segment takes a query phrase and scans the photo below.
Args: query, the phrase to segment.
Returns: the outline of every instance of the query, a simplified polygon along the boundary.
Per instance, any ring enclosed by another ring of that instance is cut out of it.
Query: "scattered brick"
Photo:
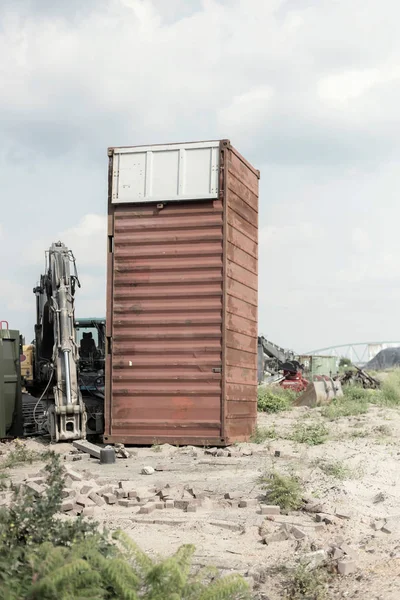
[[[216,456],[218,451],[218,449],[216,448],[209,448],[211,449],[206,449],[204,453],[207,455]]]
[[[75,490],[71,488],[64,488],[62,492],[62,497],[64,498],[68,498],[75,497],[76,495],[76,490]]]
[[[89,495],[88,497],[98,506],[102,506],[106,503],[105,502],[95,491],[92,491]]]
[[[356,565],[355,561],[349,560],[343,560],[338,562],[338,570],[339,574],[345,576],[354,573],[356,570]]]
[[[343,511],[336,511],[336,516],[339,518],[346,520],[350,520],[351,518],[351,514]]]
[[[226,458],[230,456],[230,453],[228,451],[221,449],[219,449],[216,454],[217,457],[226,457]]]
[[[35,496],[39,496],[43,494],[45,490],[45,487],[41,485],[35,483],[31,481],[28,481],[25,485],[27,489],[31,491]]]
[[[115,504],[117,501],[117,497],[113,494],[111,493],[107,493],[102,495],[107,505]]]
[[[70,500],[66,500],[62,502],[61,506],[61,510],[64,512],[72,511],[74,508],[74,502]]]
[[[334,517],[327,515],[323,513],[317,513],[316,516],[316,522],[324,523],[327,525],[335,524],[334,523]]]
[[[243,494],[239,492],[229,492],[224,494],[224,498],[227,499],[232,500],[239,499],[241,498]]]
[[[79,460],[82,460],[83,456],[84,455],[78,454],[74,454],[72,455],[65,455],[64,457],[64,461],[69,462],[75,462]]]
[[[128,498],[137,498],[137,492],[133,490],[129,490],[128,493]]]
[[[156,502],[155,505],[156,509],[164,509],[165,507],[165,506],[164,502]]]
[[[71,487],[73,484],[73,479],[67,475],[64,479],[64,484],[66,487],[67,488],[71,488]]]
[[[113,486],[109,485],[106,485],[102,487],[96,492],[100,495],[103,496],[106,494],[113,493]]]
[[[74,481],[82,481],[83,479],[82,475],[72,470],[68,470],[67,472],[67,476],[71,478]]]
[[[132,507],[137,506],[137,502],[134,500],[125,499],[121,499],[119,500],[118,501],[118,505],[125,507]]]
[[[156,507],[155,503],[152,503],[141,507],[139,511],[139,514],[149,514],[154,511]]]
[[[241,500],[239,503],[239,508],[245,508],[255,506],[257,506],[258,502],[257,499],[248,499],[246,500]]]
[[[82,511],[82,516],[91,517],[95,516],[94,515],[94,507],[84,507]]]
[[[291,529],[291,533],[294,537],[295,539],[300,540],[306,538],[306,534],[304,531],[299,528],[295,526],[294,525]]]
[[[345,543],[340,544],[340,548],[345,554],[349,556],[353,556],[355,551],[354,550],[351,546]]]
[[[190,503],[187,507],[186,512],[190,512],[192,513],[197,512],[198,506],[195,504]]]
[[[271,543],[283,541],[285,541],[289,539],[289,535],[287,531],[283,530],[282,530],[278,532],[277,533],[266,536],[263,539],[263,543],[267,545]]]
[[[26,480],[27,484],[28,482],[32,482],[36,484],[41,485],[46,483],[46,477],[38,476],[31,476],[33,477],[28,477]]]
[[[93,489],[93,485],[89,484],[84,484],[80,490],[80,493],[84,495],[88,495]]]
[[[165,508],[168,509],[173,509],[174,507],[174,501],[172,500],[166,500],[165,503]]]
[[[80,494],[76,497],[75,502],[75,503],[81,506],[86,507],[93,505],[93,501],[86,496]]]
[[[335,547],[333,550],[332,557],[334,560],[338,560],[344,557],[344,551],[339,548]]]
[[[187,508],[189,505],[190,501],[188,500],[175,500],[174,503],[174,507],[178,509],[185,510],[187,510]]]
[[[114,493],[117,497],[119,499],[127,498],[128,497],[128,493],[126,490],[122,489],[118,488],[120,489],[116,489]]]
[[[386,522],[385,520],[380,520],[373,522],[373,524],[372,525],[374,530],[379,531],[385,526]]]
[[[388,534],[392,534],[393,532],[393,530],[389,523],[385,523],[381,530],[382,532]]]
[[[279,515],[280,513],[280,507],[276,505],[261,505],[261,514],[264,515]]]
[[[232,531],[237,531],[244,532],[246,528],[242,524],[225,521],[210,521],[209,524],[215,526]]]
[[[240,450],[242,456],[252,456],[253,452],[251,449],[247,448],[244,448]]]

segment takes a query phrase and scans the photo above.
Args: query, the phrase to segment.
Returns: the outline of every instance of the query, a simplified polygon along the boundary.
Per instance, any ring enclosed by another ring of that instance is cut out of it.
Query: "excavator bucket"
[[[295,400],[294,405],[297,406],[303,406],[314,407],[328,404],[335,398],[343,397],[342,387],[340,382],[324,376],[325,377],[319,377],[314,381],[309,383],[305,391]]]

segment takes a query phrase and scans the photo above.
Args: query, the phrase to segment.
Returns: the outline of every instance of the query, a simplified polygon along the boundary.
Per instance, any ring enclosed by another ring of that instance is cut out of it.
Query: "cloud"
[[[105,215],[93,214],[87,214],[82,217],[77,225],[62,231],[55,231],[44,238],[34,240],[29,249],[28,256],[28,260],[31,264],[38,265],[43,264],[43,257],[53,242],[62,241],[73,253],[78,265],[85,267],[99,267],[104,268],[106,261],[106,230],[107,218]],[[26,258],[21,258],[25,262]]]
[[[0,318],[8,320],[8,311],[19,312],[23,312],[32,308],[25,296],[25,288],[11,279],[0,279],[0,296],[2,311]]]
[[[96,0],[61,2],[46,0],[3,0],[0,4],[0,69],[2,80],[0,107],[2,204],[0,251],[4,289],[0,289],[0,314],[6,314],[29,335],[33,331],[34,303],[32,288],[43,268],[44,251],[59,238],[74,251],[83,286],[76,295],[79,314],[104,314],[108,146],[189,140],[228,138],[260,171],[260,245],[259,249],[260,329],[280,344],[300,350],[368,337],[392,337],[400,290],[398,233],[400,176],[397,165],[400,157],[398,107],[400,102],[398,21],[400,5],[392,0],[380,4],[373,0],[270,0]],[[15,310],[10,309],[10,291],[19,298]]]

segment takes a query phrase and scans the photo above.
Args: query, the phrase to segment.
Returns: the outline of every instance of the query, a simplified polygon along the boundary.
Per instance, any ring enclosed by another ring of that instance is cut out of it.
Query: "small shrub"
[[[41,460],[47,460],[45,459],[51,455],[48,451],[40,452],[33,450],[28,449],[25,443],[19,440],[16,440],[13,449],[6,455],[5,459],[0,464],[0,469],[12,468],[24,464],[31,464],[36,461]]]
[[[345,417],[354,416],[367,413],[369,406],[367,401],[363,400],[349,400],[337,399],[332,401],[329,405],[325,406],[321,411],[321,415],[326,418],[332,421],[336,420],[340,418]]]
[[[386,436],[390,436],[392,435],[392,431],[390,427],[387,425],[384,424],[374,427],[373,431],[378,434],[381,435]]]
[[[339,363],[339,367],[350,367],[352,366],[352,362],[350,358],[345,357],[341,357]]]
[[[325,572],[320,569],[308,570],[304,565],[300,565],[295,572],[287,587],[287,597],[291,600],[324,600],[327,598],[326,583],[327,577]]]
[[[366,430],[356,430],[358,431],[353,431],[350,435],[351,438],[364,438],[368,436],[368,431]]]
[[[348,385],[343,388],[343,397],[342,401],[365,402],[369,402],[371,398],[374,394],[375,390],[364,389],[364,388],[358,385]]]
[[[260,386],[258,389],[258,411],[270,413],[275,413],[291,409],[293,402],[296,397],[296,393],[291,390],[286,389],[276,386]]]
[[[294,429],[290,439],[299,443],[307,444],[311,446],[318,445],[322,444],[328,439],[329,431],[324,424],[314,423],[316,424],[298,424]]]
[[[260,444],[270,439],[276,439],[278,436],[275,426],[269,428],[263,427],[256,427],[255,431],[251,438],[250,442]]]
[[[151,448],[153,452],[158,453],[160,453],[162,450],[162,448],[160,444],[156,443],[154,443]]]
[[[303,493],[300,481],[297,477],[284,475],[273,471],[271,474],[261,476],[258,481],[261,486],[266,492],[266,501],[270,504],[279,506],[284,510],[298,510],[303,504],[302,497]]]
[[[339,480],[344,480],[350,478],[352,475],[352,470],[343,463],[344,462],[339,460],[333,461],[317,460],[315,464],[324,473],[328,476],[332,477]]]
[[[396,407],[400,406],[400,369],[397,369],[389,373],[388,377],[384,380],[381,386],[380,393],[377,400],[379,404],[392,407]]]

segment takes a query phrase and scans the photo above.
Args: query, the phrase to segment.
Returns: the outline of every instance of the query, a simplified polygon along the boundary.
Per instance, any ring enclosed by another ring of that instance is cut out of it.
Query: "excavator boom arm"
[[[37,301],[36,351],[39,373],[39,377],[52,378],[54,400],[48,405],[48,425],[52,439],[56,441],[85,438],[86,434],[86,414],[79,386],[79,355],[75,340],[74,297],[76,285],[80,286],[73,254],[62,242],[52,243],[48,253],[46,273],[42,275],[40,285],[34,289]],[[70,273],[73,264],[74,274]]]

